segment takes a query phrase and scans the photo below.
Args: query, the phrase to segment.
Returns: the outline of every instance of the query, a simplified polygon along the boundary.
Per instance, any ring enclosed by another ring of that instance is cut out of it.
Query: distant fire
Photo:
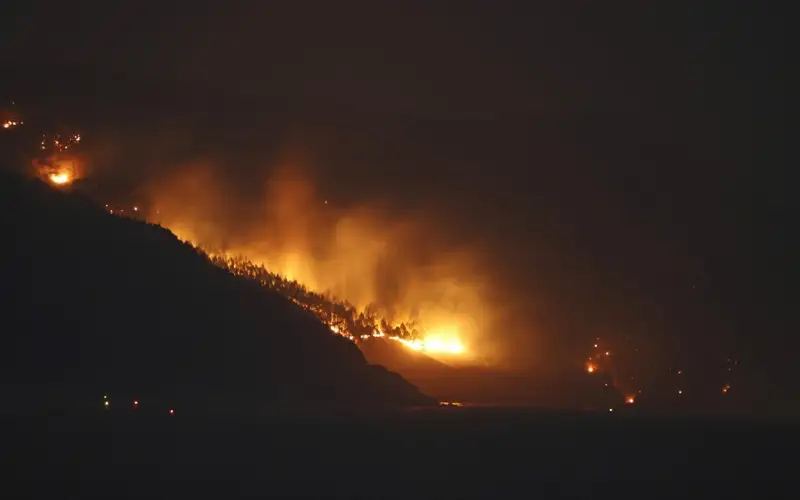
[[[444,338],[436,334],[428,335],[421,339],[408,340],[399,338],[391,338],[398,341],[407,347],[413,350],[434,354],[461,355],[466,353],[466,348],[456,336],[452,336],[449,338]]]
[[[288,297],[293,303],[312,313],[334,333],[356,343],[372,339],[381,338],[398,342],[410,349],[435,356],[466,356],[468,351],[455,326],[445,329],[429,330],[413,322],[390,322],[369,312],[360,311],[349,304],[308,289],[304,285],[268,270],[262,265],[256,265],[242,258],[210,254],[212,262],[236,275],[250,279],[265,287]]]
[[[81,135],[77,133],[63,134],[42,135],[39,154],[33,160],[33,165],[39,176],[57,186],[62,186],[70,184],[81,177],[79,174],[84,171],[84,163],[80,156],[76,156],[75,151],[77,147],[81,142]]]
[[[48,176],[49,180],[54,184],[58,185],[62,185],[67,184],[71,182],[72,178],[70,174],[66,172],[62,172],[58,173],[53,173]]]
[[[520,344],[482,338],[483,333],[503,330],[496,327],[504,313],[503,299],[486,300],[495,290],[485,270],[492,265],[475,251],[441,237],[443,228],[429,225],[427,216],[405,216],[379,207],[347,205],[343,209],[325,196],[317,197],[309,179],[290,169],[273,176],[258,201],[245,202],[224,187],[225,173],[218,176],[213,169],[194,166],[162,174],[141,186],[142,204],[104,205],[111,215],[144,219],[167,228],[179,238],[207,252],[216,265],[278,293],[317,317],[331,332],[356,343],[382,338],[433,357],[470,362],[487,360],[486,351],[503,350],[493,361],[502,360],[504,354],[517,354]],[[643,368],[639,346],[626,334],[610,332],[609,338],[594,337],[583,368],[599,391],[625,393],[624,404],[633,406],[651,374],[654,380],[679,377],[675,385],[663,390],[679,397],[695,392],[681,369]],[[73,131],[48,131],[30,149],[36,177],[61,189],[88,176],[82,136]],[[0,131],[10,131],[24,124],[18,114],[0,109]],[[728,357],[725,377],[732,377],[740,361]],[[722,398],[731,398],[731,384],[713,387]],[[23,137],[15,132],[8,132],[7,137]],[[103,407],[111,407],[106,395]],[[523,328],[533,330],[527,320]],[[569,363],[577,370],[581,363]],[[455,402],[441,404],[459,406]]]
[[[154,208],[142,216],[169,229],[180,238],[215,255],[215,262],[236,274],[248,277],[287,296],[314,314],[334,332],[355,342],[382,336],[402,344],[409,349],[445,359],[458,358],[459,362],[487,361],[476,341],[491,328],[492,309],[486,301],[488,282],[477,256],[471,249],[440,241],[440,232],[425,219],[407,217],[365,207],[343,209],[316,197],[310,180],[295,170],[279,171],[267,182],[262,200],[246,207],[231,207],[230,200],[237,198],[227,192],[211,168],[188,168],[170,177],[160,178],[148,188],[148,205]],[[245,219],[235,216],[239,211],[251,214]]]

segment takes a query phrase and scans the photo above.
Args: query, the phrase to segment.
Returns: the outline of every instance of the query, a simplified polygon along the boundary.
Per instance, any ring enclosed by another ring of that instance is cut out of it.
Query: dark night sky
[[[782,13],[763,5],[758,12],[661,1],[664,7],[642,6],[656,2],[557,2],[559,7],[531,7],[532,2],[464,2],[217,2],[214,8],[194,2],[64,2],[50,8],[42,2],[21,2],[4,29],[0,61],[9,71],[8,93],[93,104],[96,116],[116,110],[137,118],[174,109],[193,117],[241,117],[242,135],[255,130],[288,132],[315,152],[318,175],[328,181],[331,199],[348,199],[368,191],[398,206],[433,208],[467,239],[489,247],[499,262],[498,270],[514,295],[542,300],[544,321],[568,337],[593,336],[596,324],[664,339],[678,337],[677,350],[735,351],[755,359],[784,353],[789,331],[790,286],[796,278],[788,246],[788,190],[782,122],[784,91]],[[253,175],[241,167],[230,175]],[[39,78],[50,67],[55,78]]]

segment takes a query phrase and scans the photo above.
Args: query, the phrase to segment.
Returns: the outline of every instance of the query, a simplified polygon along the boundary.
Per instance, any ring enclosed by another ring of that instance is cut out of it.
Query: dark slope
[[[60,192],[40,182],[4,174],[0,183],[0,205],[3,234],[11,237],[1,247],[3,333],[2,370],[3,384],[15,386],[19,394],[33,394],[29,384],[62,396],[99,399],[104,392],[148,397],[165,405],[178,400],[183,406],[235,402],[238,408],[276,403],[331,404],[425,404],[433,402],[396,374],[368,364],[356,346],[330,332],[312,316],[290,304],[286,299],[219,269],[163,228],[110,215],[78,195]]]
[[[439,400],[490,405],[527,406],[555,409],[574,409],[619,407],[624,402],[624,395],[607,383],[612,382],[602,375],[588,376],[579,365],[555,372],[507,370],[495,367],[447,365],[420,352],[412,351],[393,341],[376,337],[361,343],[360,348],[369,362],[379,364],[401,375],[425,393]]]

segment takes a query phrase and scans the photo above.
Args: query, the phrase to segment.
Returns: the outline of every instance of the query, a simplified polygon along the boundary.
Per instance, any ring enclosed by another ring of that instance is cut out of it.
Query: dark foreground
[[[3,441],[4,467],[9,475],[5,487],[26,497],[187,498],[287,497],[410,498],[561,498],[573,496],[634,497],[665,492],[664,487],[691,494],[692,498],[709,498],[759,480],[772,480],[757,491],[789,491],[796,469],[799,437],[790,423],[707,420],[670,420],[607,414],[549,414],[493,409],[444,409],[393,414],[281,417],[262,419],[201,420],[187,416],[75,418],[8,422],[9,437]]]

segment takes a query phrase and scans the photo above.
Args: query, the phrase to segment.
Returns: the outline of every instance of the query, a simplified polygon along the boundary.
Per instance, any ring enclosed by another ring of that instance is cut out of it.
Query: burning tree
[[[372,307],[359,312],[356,307],[344,300],[340,300],[328,294],[317,293],[297,282],[271,272],[262,265],[257,265],[242,257],[231,257],[209,253],[212,262],[234,274],[255,281],[260,285],[281,294],[302,308],[312,313],[335,333],[356,342],[371,338],[382,337],[409,342],[419,340],[418,324],[410,323],[391,324],[384,318],[380,318]]]

